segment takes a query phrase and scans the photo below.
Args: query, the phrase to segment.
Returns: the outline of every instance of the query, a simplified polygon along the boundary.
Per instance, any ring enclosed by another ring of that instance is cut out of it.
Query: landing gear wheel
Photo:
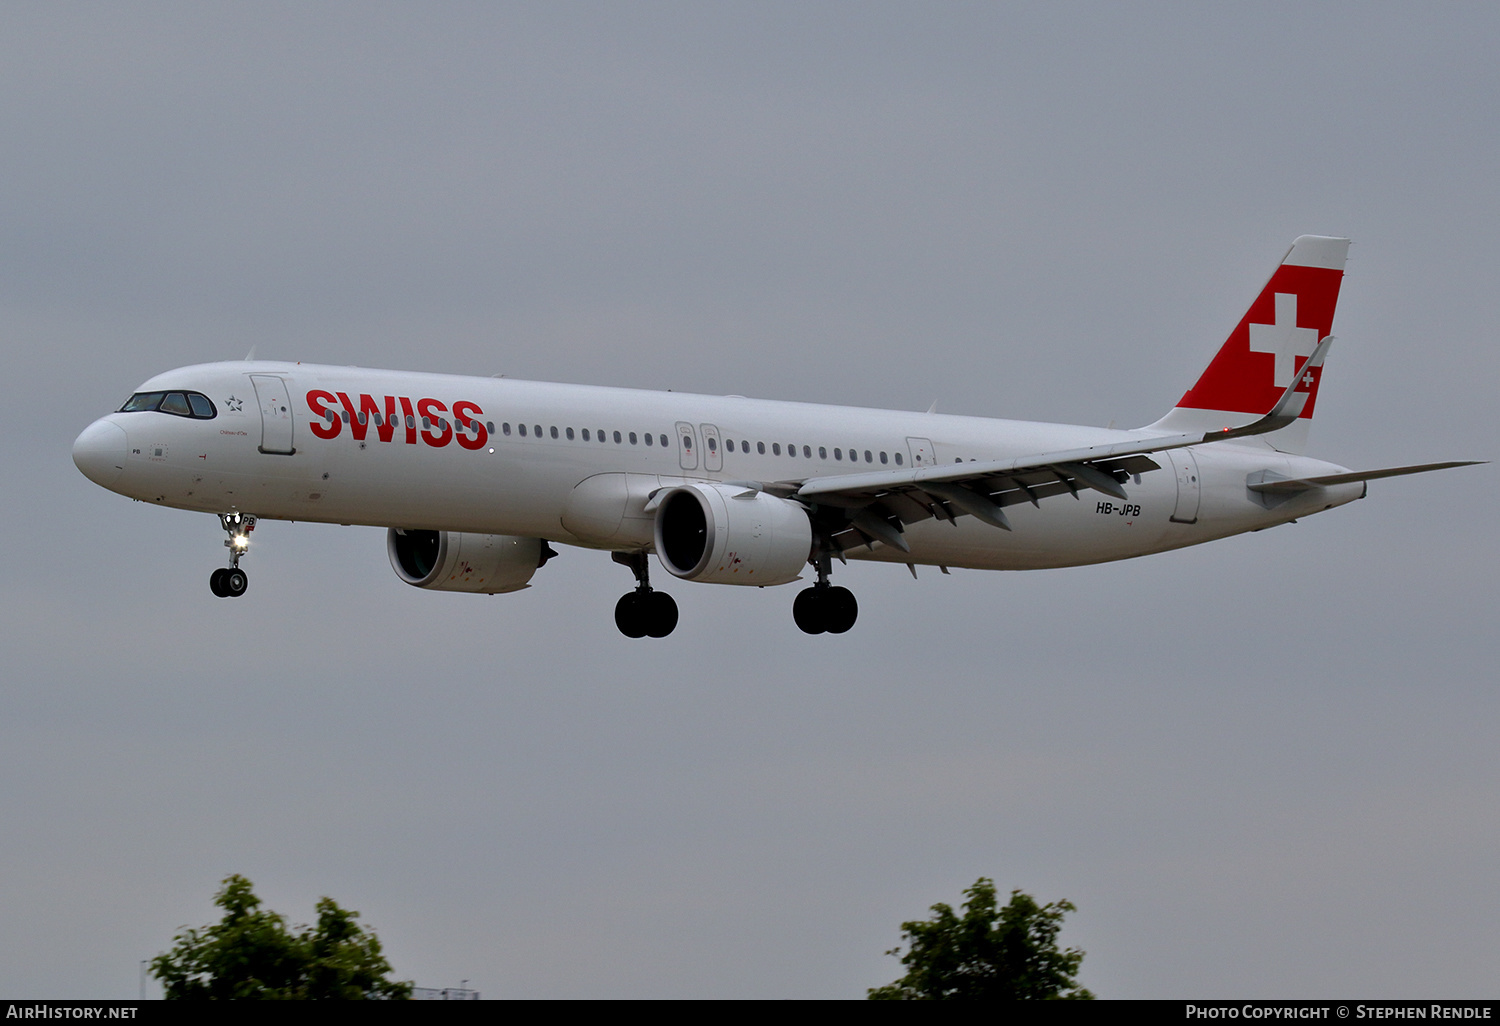
[[[679,617],[678,607],[673,598],[665,593],[653,591],[642,596],[641,607],[645,610],[646,634],[654,638],[662,638],[670,635],[677,625]]]
[[[677,604],[671,596],[660,592],[639,590],[628,593],[620,598],[616,605],[615,614],[616,625],[622,634],[631,638],[649,637],[660,638],[670,635],[677,625],[679,617]]]
[[[248,587],[248,579],[246,573],[236,567],[224,570],[221,580],[221,586],[225,595],[229,597],[241,597]]]
[[[615,620],[617,627],[623,635],[629,638],[645,637],[647,621],[639,592],[629,592],[618,600],[615,610]]]
[[[828,588],[822,600],[825,627],[828,633],[841,634],[850,630],[856,621],[858,613],[857,601],[851,591],[842,587],[834,586]]]
[[[793,614],[797,627],[805,633],[812,635],[821,634],[828,630],[825,611],[826,607],[824,600],[826,589],[815,586],[801,590],[794,601]]]
[[[229,537],[223,543],[230,551],[230,567],[217,569],[210,576],[210,588],[215,596],[233,598],[242,596],[248,587],[248,577],[238,566],[240,560],[247,551],[250,533],[255,529],[257,518],[252,515],[235,512],[218,514],[222,527]]]
[[[653,591],[649,584],[647,556],[645,552],[614,552],[611,557],[614,561],[630,568],[637,581],[637,589],[621,597],[616,606],[615,618],[618,629],[627,637],[636,638],[647,636],[661,638],[670,635],[677,625],[679,616],[676,602],[670,595]]]
[[[814,635],[824,633],[841,634],[851,630],[857,618],[858,608],[854,595],[847,588],[816,585],[800,592],[794,602],[793,614],[796,624],[803,632]]]

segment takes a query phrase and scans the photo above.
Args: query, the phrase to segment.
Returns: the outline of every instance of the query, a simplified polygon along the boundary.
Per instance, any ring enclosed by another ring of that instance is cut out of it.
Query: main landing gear
[[[223,543],[230,551],[231,566],[214,570],[210,578],[210,587],[214,595],[221,597],[238,597],[244,594],[248,586],[247,574],[237,566],[248,547],[250,533],[255,529],[256,519],[253,515],[238,513],[219,514],[224,531],[230,536]]]
[[[670,635],[678,623],[679,614],[675,600],[668,594],[655,591],[649,586],[647,556],[644,552],[614,552],[612,558],[617,562],[630,567],[637,580],[637,589],[620,597],[615,609],[615,621],[620,632],[630,638],[650,637],[661,638]]]
[[[799,592],[794,602],[793,617],[799,629],[808,634],[830,633],[835,634],[845,633],[853,627],[858,615],[858,606],[854,595],[846,588],[830,585],[829,579],[831,559],[825,549],[817,555],[817,583]]]

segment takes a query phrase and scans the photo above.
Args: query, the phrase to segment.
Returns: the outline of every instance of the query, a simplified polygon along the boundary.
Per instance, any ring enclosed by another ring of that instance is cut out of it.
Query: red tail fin
[[[1322,338],[1330,334],[1349,244],[1347,239],[1302,235],[1297,240],[1194,386],[1185,393],[1175,408],[1157,426],[1174,430],[1211,430],[1242,425],[1270,411]],[[1315,366],[1302,386],[1310,394],[1296,425],[1266,437],[1278,448],[1297,450],[1305,439],[1307,422],[1313,414],[1323,368]]]

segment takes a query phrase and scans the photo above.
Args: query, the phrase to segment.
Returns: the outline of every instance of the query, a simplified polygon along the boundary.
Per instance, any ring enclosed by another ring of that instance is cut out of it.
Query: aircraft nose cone
[[[115,423],[102,419],[93,423],[82,432],[75,441],[72,450],[73,460],[80,471],[91,480],[106,488],[111,487],[123,471],[126,461],[128,444],[125,431]]]

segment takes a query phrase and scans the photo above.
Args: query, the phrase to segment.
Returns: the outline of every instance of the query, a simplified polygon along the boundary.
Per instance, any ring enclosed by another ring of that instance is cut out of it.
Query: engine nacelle
[[[784,584],[798,578],[813,549],[810,517],[801,505],[742,486],[695,483],[670,488],[660,499],[655,517],[654,536],[656,551],[664,567],[678,578],[711,583],[760,586]]]
[[[550,553],[540,538],[417,530],[389,529],[388,534],[388,554],[395,573],[408,584],[432,590],[490,594],[516,591],[526,587],[536,570]]]

